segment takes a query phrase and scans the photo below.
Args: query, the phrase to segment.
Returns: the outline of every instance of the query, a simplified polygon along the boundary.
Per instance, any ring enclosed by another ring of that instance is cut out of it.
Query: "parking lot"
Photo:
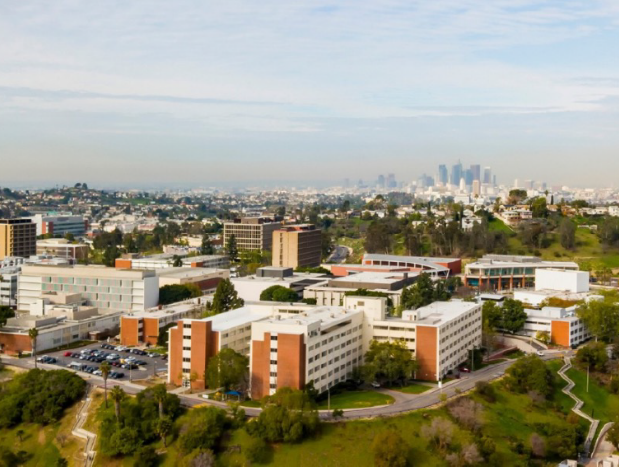
[[[109,380],[137,380],[144,379],[155,374],[167,373],[167,360],[159,354],[142,355],[134,353],[133,347],[122,350],[117,350],[120,346],[104,343],[97,343],[74,349],[52,352],[41,352],[37,359],[47,356],[55,358],[56,362],[51,364],[64,368],[71,368],[79,372],[99,375],[98,371],[104,360],[111,364]],[[101,346],[107,346],[112,348],[105,348]]]

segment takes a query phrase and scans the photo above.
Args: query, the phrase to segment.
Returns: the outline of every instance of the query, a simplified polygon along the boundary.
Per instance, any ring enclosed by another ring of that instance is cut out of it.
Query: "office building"
[[[46,215],[38,214],[30,218],[36,225],[37,235],[44,235],[49,234],[53,236],[63,236],[68,233],[78,237],[84,236],[88,226],[88,222],[82,216],[66,215]]]
[[[462,165],[459,161],[458,163],[452,166],[451,175],[451,185],[458,186],[460,185],[460,181],[463,177],[463,172]]]
[[[322,245],[322,231],[313,225],[294,225],[283,227],[273,232],[272,261],[272,266],[296,268],[303,267],[317,267],[321,265]]]
[[[481,181],[481,168],[479,164],[474,164],[470,166],[470,169],[472,177],[472,181]]]
[[[314,306],[296,303],[292,304],[256,303],[212,317],[198,320],[183,319],[169,330],[169,383],[201,389],[205,387],[204,375],[210,359],[222,349],[231,348],[250,357],[250,391],[252,399],[259,399],[284,387],[299,389],[310,383],[321,393],[351,377],[354,368],[362,364],[364,356],[373,340],[384,341],[402,340],[420,365],[415,378],[436,381],[467,360],[473,349],[481,344],[481,304],[461,301],[439,302],[414,310],[404,311],[402,317],[390,317],[387,312],[387,298],[381,297],[346,296],[340,306]]]
[[[261,252],[266,250],[270,251],[273,243],[273,231],[282,227],[282,223],[278,222],[271,218],[255,217],[245,217],[228,222],[224,222],[224,248],[228,245],[230,237],[234,235],[238,251],[256,251]]]
[[[446,186],[449,182],[448,174],[448,170],[446,165],[439,165],[438,172],[438,183],[443,186]]]
[[[386,180],[386,184],[387,188],[393,188],[397,187],[397,183],[395,177],[396,176],[392,173],[389,173]]]
[[[547,333],[550,337],[552,343],[559,346],[565,347],[569,347],[577,345],[591,338],[591,334],[584,324],[578,317],[576,311],[576,305],[568,308],[550,307],[544,307],[541,309],[536,309],[524,308],[528,318],[519,334],[535,338],[541,332]]]
[[[423,272],[433,275],[440,276],[447,276],[451,274],[459,274],[461,271],[461,259],[457,258],[445,258],[427,257],[405,256],[365,253],[361,263],[366,266],[386,266],[407,267],[409,270]]]
[[[491,167],[486,167],[484,168],[483,177],[483,184],[488,184],[486,185],[492,184],[492,178]]]
[[[74,244],[63,238],[50,238],[52,239],[37,240],[36,245],[36,255],[49,255],[75,262],[82,260],[86,260],[88,257],[90,247],[86,244]]]
[[[16,307],[18,280],[21,268],[18,266],[12,266],[10,267],[0,268],[0,306],[8,306],[13,308]]]
[[[267,267],[258,268],[255,275],[249,276],[230,278],[237,292],[239,297],[246,301],[258,301],[263,291],[271,287],[276,285],[288,288],[294,291],[300,298],[306,288],[315,284],[319,284],[325,281],[325,276],[321,274],[311,273],[295,273],[292,268],[271,266]]]
[[[85,300],[85,305],[95,307],[103,311],[116,311],[120,312],[139,311],[154,307],[158,304],[159,294],[158,280],[154,271],[140,270],[123,270],[98,266],[72,266],[24,265],[19,279],[17,301],[18,310],[28,310],[45,292],[72,293],[80,293]]]
[[[512,290],[516,288],[531,288],[535,286],[536,269],[553,269],[577,271],[579,268],[577,263],[571,262],[545,261],[538,257],[524,256],[500,255],[489,254],[476,261],[465,266],[465,285],[490,290]]]
[[[0,261],[7,257],[28,257],[36,254],[36,225],[29,219],[0,219]]]
[[[223,280],[229,278],[231,272],[227,269],[201,268],[187,267],[179,267],[175,268],[166,268],[156,269],[156,273],[159,280],[159,287],[163,287],[167,285],[178,285],[193,284],[198,286],[204,294],[214,293],[219,283]]]
[[[377,187],[380,188],[385,188],[386,184],[384,174],[383,176],[382,174],[378,176],[377,183]]]
[[[125,269],[142,269],[153,270],[173,268],[175,256],[181,256],[171,253],[165,253],[141,257],[134,255],[126,255],[115,260],[115,267]],[[182,267],[203,268],[215,268],[219,269],[228,268],[230,263],[228,256],[222,255],[201,255],[199,256],[187,256],[181,257]]]

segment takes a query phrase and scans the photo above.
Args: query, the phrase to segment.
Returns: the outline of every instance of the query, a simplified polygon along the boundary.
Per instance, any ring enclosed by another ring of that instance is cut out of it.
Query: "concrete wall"
[[[537,268],[535,274],[535,289],[537,291],[546,289],[562,291],[568,291],[574,293],[589,292],[589,273],[585,271],[566,271]]]

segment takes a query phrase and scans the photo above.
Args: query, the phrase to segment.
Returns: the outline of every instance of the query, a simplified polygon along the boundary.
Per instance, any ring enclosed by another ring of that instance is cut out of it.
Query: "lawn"
[[[600,420],[600,427],[606,423],[615,419],[619,414],[619,396],[610,393],[602,386],[596,382],[594,378],[590,378],[589,385],[589,390],[587,393],[586,380],[586,372],[573,368],[565,373],[576,385],[572,391],[576,396],[583,400],[584,404],[581,410],[591,416],[593,412],[593,418]]]
[[[494,218],[489,222],[488,227],[490,231],[502,231],[508,234],[510,234],[514,231],[501,220],[497,218]]]
[[[416,383],[412,383],[403,387],[399,387],[395,386],[390,388],[392,390],[410,394],[420,394],[432,389],[434,387],[428,385]]]
[[[364,239],[357,239],[342,237],[335,240],[335,244],[346,246],[352,248],[353,252],[352,255],[348,256],[345,263],[353,264],[357,264],[361,263],[362,256],[365,252],[364,245],[363,247]]]
[[[262,406],[261,405],[260,401],[250,400],[249,399],[244,401],[240,404],[240,405],[244,407],[255,408],[259,408]]]
[[[374,391],[345,391],[331,396],[330,401],[330,409],[351,409],[364,408],[391,404],[394,402],[394,398],[389,395]],[[319,401],[318,406],[318,410],[326,410],[328,407],[328,400]]]

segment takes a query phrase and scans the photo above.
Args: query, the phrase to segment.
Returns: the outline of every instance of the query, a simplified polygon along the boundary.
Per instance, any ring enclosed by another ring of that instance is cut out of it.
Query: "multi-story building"
[[[231,236],[235,237],[237,248],[240,251],[257,251],[261,252],[266,250],[270,251],[273,244],[273,232],[282,227],[281,223],[271,218],[257,217],[243,217],[230,222],[224,222],[224,247],[228,245],[229,240]]]
[[[18,279],[21,268],[18,266],[11,266],[13,267],[0,268],[0,306],[4,306],[15,307],[17,302],[16,301],[17,295]]]
[[[78,237],[84,236],[88,227],[88,221],[81,216],[67,215],[49,215],[37,214],[31,218],[36,225],[37,235],[43,235],[50,234],[54,236],[63,236],[68,233]]]
[[[200,311],[202,303],[202,298],[194,298],[181,303],[177,303],[150,310],[139,312],[134,312],[121,316],[120,327],[120,339],[122,345],[135,346],[143,344],[152,345],[156,345],[162,332],[167,332],[167,328],[177,323],[177,321],[187,318],[192,318]]]
[[[285,226],[273,232],[272,261],[272,266],[297,268],[298,267],[317,267],[321,265],[322,241],[322,232],[313,225],[301,225]]]
[[[18,285],[17,306],[19,310],[26,310],[46,292],[81,293],[88,306],[96,307],[101,310],[125,312],[134,311],[140,311],[157,306],[159,297],[158,280],[154,271],[138,270],[122,270],[97,266],[55,266],[39,265],[35,266],[23,265]]]
[[[295,273],[292,268],[279,267],[273,266],[258,268],[255,275],[232,278],[231,281],[235,288],[240,298],[246,301],[256,301],[260,300],[261,293],[268,288],[276,285],[288,288],[295,291],[300,297],[306,288],[324,282],[326,275],[314,273]]]
[[[526,256],[496,255],[491,254],[483,257],[477,261],[466,265],[465,270],[465,285],[490,290],[512,290],[516,288],[528,288],[535,286],[535,273],[537,269],[579,270],[578,263],[570,262],[545,261],[538,257]]]
[[[117,258],[115,262],[115,267],[126,269],[164,269],[174,267],[174,259],[175,255],[171,253],[164,253],[142,257],[130,257]],[[224,255],[202,255],[198,256],[186,256],[180,258],[182,263],[183,267],[206,268],[228,268],[230,264],[229,257]]]
[[[257,399],[273,393],[278,389],[286,386],[298,389],[311,382],[320,393],[350,377],[353,369],[363,363],[363,358],[373,340],[382,341],[402,340],[420,365],[416,378],[436,381],[467,360],[470,352],[481,344],[481,304],[461,301],[440,302],[412,311],[404,311],[402,318],[389,316],[387,312],[387,299],[383,297],[348,296],[343,299],[343,306],[314,306],[302,304],[253,303],[232,311],[201,320],[180,320],[177,325],[169,330],[169,383],[204,388],[204,377],[210,358],[224,348],[231,348],[250,357],[250,391],[252,398]]]
[[[36,254],[36,225],[29,219],[0,219],[0,260],[11,256],[24,257],[28,257]]]
[[[581,343],[591,338],[591,334],[584,324],[576,314],[576,306],[567,308],[549,307],[545,307],[541,309],[533,309],[525,308],[527,319],[520,334],[536,338],[539,332],[543,332],[548,334],[553,344],[565,347],[570,347]]]
[[[459,274],[461,271],[461,259],[457,258],[442,258],[428,257],[406,256],[379,254],[371,254],[367,253],[363,255],[362,264],[368,266],[387,266],[406,267],[413,271],[417,271],[427,273],[431,275],[441,276],[445,277],[451,274]]]
[[[53,239],[38,240],[36,243],[36,255],[49,255],[73,261],[73,262],[87,259],[89,252],[89,246],[85,244],[74,244],[65,239],[59,238],[51,238]]]

